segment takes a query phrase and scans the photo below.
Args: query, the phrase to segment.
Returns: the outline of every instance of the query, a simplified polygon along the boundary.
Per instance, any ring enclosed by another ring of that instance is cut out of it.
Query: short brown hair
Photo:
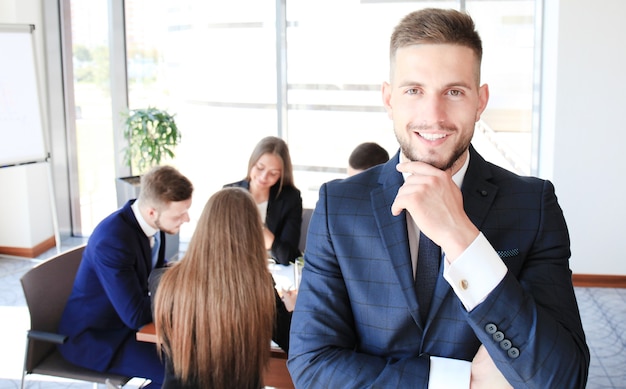
[[[176,169],[170,166],[157,166],[141,176],[141,187],[138,200],[141,203],[149,204],[155,206],[164,206],[171,202],[185,201],[191,198],[193,191],[193,185],[189,180]]]
[[[407,14],[395,28],[390,39],[390,62],[394,64],[396,51],[400,48],[424,43],[429,44],[453,44],[470,48],[475,54],[478,61],[478,68],[480,73],[480,64],[482,60],[482,42],[472,19],[468,14],[452,9],[427,8]]]

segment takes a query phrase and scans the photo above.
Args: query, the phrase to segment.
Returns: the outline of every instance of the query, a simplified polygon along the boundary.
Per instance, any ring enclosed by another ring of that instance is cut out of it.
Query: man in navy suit
[[[349,178],[323,184],[309,228],[305,264],[292,324],[288,366],[297,388],[533,388],[584,388],[588,376],[589,355],[572,284],[569,263],[570,251],[567,227],[552,184],[539,178],[521,177],[485,161],[470,145],[475,125],[488,103],[488,85],[480,85],[481,41],[470,16],[453,10],[428,9],[408,14],[392,32],[390,51],[391,67],[389,83],[382,84],[383,100],[401,149],[389,162]],[[434,257],[435,274],[421,281],[420,263]],[[419,253],[421,244],[437,249],[433,257]],[[424,285],[433,280],[432,298],[425,298]],[[422,243],[420,232],[435,244]]]
[[[172,166],[158,166],[141,177],[141,187],[138,199],[130,201],[99,223],[88,240],[72,291],[61,319],[59,331],[69,336],[68,341],[59,348],[64,358],[75,364],[100,371],[108,371],[133,377],[149,378],[152,382],[150,387],[159,388],[163,382],[164,368],[154,344],[136,341],[136,332],[140,327],[152,321],[151,306],[148,285],[148,277],[153,269],[165,266],[165,233],[176,234],[182,224],[189,221],[188,211],[191,206],[193,187],[190,181]]]

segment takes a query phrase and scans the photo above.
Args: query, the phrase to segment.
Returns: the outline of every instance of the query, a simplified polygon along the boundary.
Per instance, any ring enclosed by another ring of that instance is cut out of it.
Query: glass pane
[[[518,0],[506,1],[497,0],[489,1],[470,1],[466,2],[468,11],[474,19],[483,41],[483,51],[482,82],[489,85],[490,99],[477,130],[484,133],[484,139],[492,144],[491,150],[497,150],[500,155],[488,154],[486,158],[496,159],[496,163],[520,174],[530,175],[532,148],[532,122],[534,62],[535,0],[522,1]]]
[[[93,229],[103,218],[116,209],[115,171],[109,75],[108,21],[108,0],[71,0],[72,40],[76,118],[76,129],[81,225],[81,231],[73,231],[86,236],[90,235]]]
[[[392,156],[398,148],[390,121],[383,108],[380,91],[382,81],[388,80],[388,48],[390,35],[397,22],[409,12],[428,7],[459,8],[459,1],[417,1],[413,2],[349,1],[338,2],[326,0],[313,2],[287,1],[288,21],[288,141],[292,150],[298,187],[303,190],[305,208],[314,206],[320,184],[332,178],[346,177],[344,170],[350,153],[357,144],[367,141],[379,142]],[[495,163],[519,173],[527,173],[530,166],[530,146],[533,76],[533,61],[534,1],[466,1],[468,10],[474,18],[484,42],[483,81],[490,83],[492,99],[476,132],[474,144],[485,157]]]
[[[225,2],[208,2],[200,0],[125,0],[130,108],[156,106],[174,114],[183,136],[174,161],[165,161],[177,167],[192,180],[196,189],[191,213],[192,221],[181,229],[181,240],[188,240],[195,227],[195,221],[208,197],[223,185],[244,178],[250,151],[261,137],[278,134],[277,125],[275,0],[237,0]],[[388,40],[394,26],[407,12],[426,7],[458,8],[459,1],[413,1],[391,2],[371,0],[311,1],[288,0],[287,5],[287,127],[284,135],[291,148],[297,186],[302,190],[305,207],[314,207],[320,183],[344,176],[349,154],[357,144],[367,141],[379,142],[392,154],[398,149],[391,123],[383,109],[380,90],[381,83],[388,78]],[[484,42],[483,81],[490,85],[491,99],[475,138],[476,147],[491,161],[524,174],[530,165],[534,37],[534,1],[467,1],[465,6],[475,19]],[[88,233],[93,226],[116,207],[113,143],[108,83],[107,14],[107,1],[72,0],[74,39],[81,198],[84,230]]]
[[[388,79],[388,54],[389,38],[394,27],[403,16],[412,11],[428,7],[457,7],[457,1],[407,2],[344,1],[324,0],[315,2],[287,1],[288,29],[287,33],[288,85],[288,140],[292,153],[297,186],[303,191],[304,207],[314,207],[318,194],[319,186],[330,179],[345,177],[348,158],[353,148],[362,142],[371,141],[377,142],[393,156],[398,148],[391,122],[388,118],[382,104],[381,83]]]
[[[180,235],[181,241],[188,241],[195,227],[195,222],[210,195],[225,184],[242,179],[246,173],[248,157],[257,141],[267,135],[277,135],[276,107],[275,24],[274,0],[238,0],[223,2],[164,0],[126,0],[127,45],[130,109],[155,106],[176,115],[176,122],[182,134],[182,142],[175,152],[175,160],[165,162],[175,166],[193,182],[195,188],[190,223],[184,224]]]

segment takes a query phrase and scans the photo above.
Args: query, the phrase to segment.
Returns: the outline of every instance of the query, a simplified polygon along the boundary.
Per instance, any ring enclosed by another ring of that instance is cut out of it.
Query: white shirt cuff
[[[483,301],[494,288],[499,284],[506,274],[507,268],[494,249],[481,232],[465,251],[450,265],[444,260],[444,277],[450,285],[467,310],[470,311]]]
[[[471,369],[471,362],[461,360],[431,356],[430,363],[429,382],[428,389],[466,389],[470,387]]]

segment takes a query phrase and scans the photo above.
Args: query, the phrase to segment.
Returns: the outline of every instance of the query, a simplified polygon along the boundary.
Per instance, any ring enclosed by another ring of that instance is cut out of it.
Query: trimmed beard
[[[160,221],[160,217],[161,215],[160,212],[155,221],[155,224],[159,230],[171,235],[172,235],[176,234],[170,230],[164,229],[161,224]]]
[[[434,167],[443,171],[450,170],[469,148],[472,137],[470,137],[468,142],[459,144],[457,146],[448,160],[441,163],[438,163],[428,158],[428,155],[416,155],[410,147],[409,143],[402,140],[396,131],[394,131],[397,140],[400,146],[402,152],[410,161],[426,163]],[[407,125],[406,131],[424,130],[429,127],[424,126],[415,126]],[[449,130],[449,127],[440,126],[439,128]]]

